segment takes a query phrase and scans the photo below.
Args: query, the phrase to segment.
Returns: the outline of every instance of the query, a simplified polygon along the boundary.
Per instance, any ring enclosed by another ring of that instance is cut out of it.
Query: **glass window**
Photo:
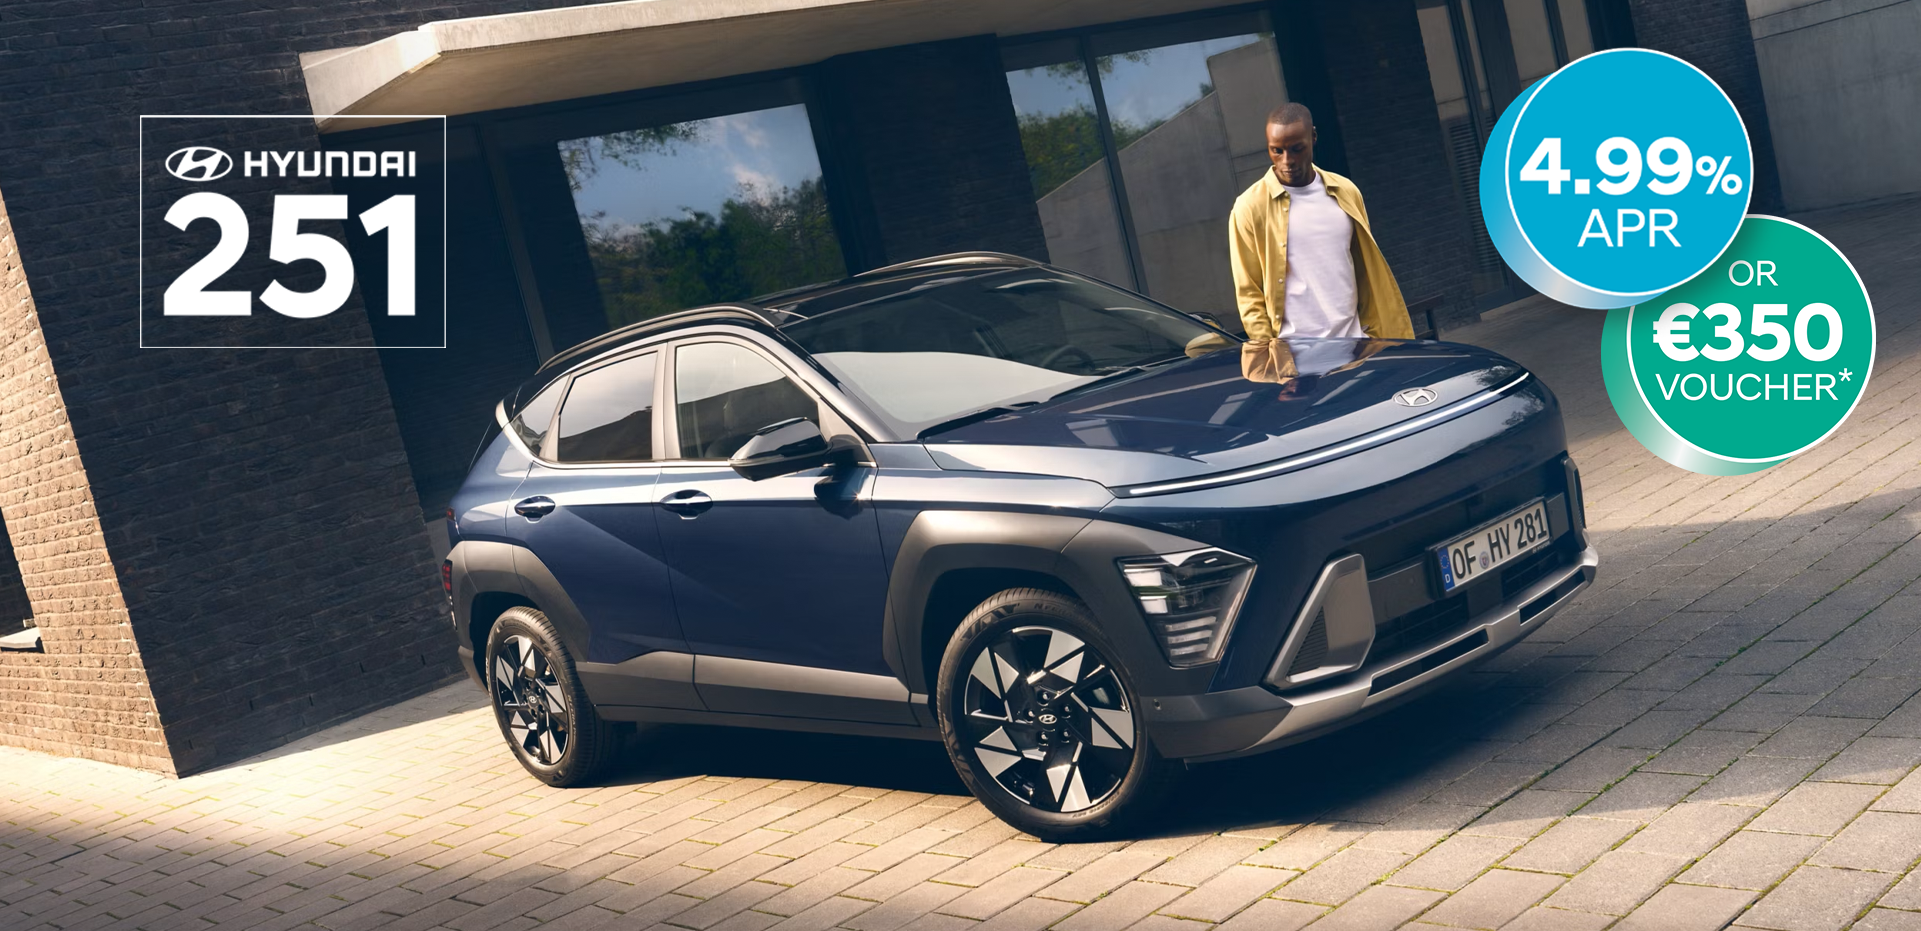
[[[1430,73],[1430,81],[1440,120],[1442,140],[1455,188],[1467,218],[1474,261],[1472,283],[1476,294],[1485,294],[1507,284],[1503,264],[1487,233],[1478,206],[1479,163],[1488,110],[1487,84],[1474,50],[1471,13],[1464,7],[1452,10],[1446,0],[1423,0],[1417,11]],[[1474,68],[1476,86],[1472,91],[1479,99],[1472,99],[1465,78],[1469,66]],[[1463,49],[1470,53],[1470,61],[1462,62]]]
[[[1266,172],[1265,115],[1289,99],[1265,13],[1247,13],[1093,32],[1085,36],[1007,44],[1003,55],[1052,263],[1129,286],[1174,307],[1238,321],[1228,255],[1227,218],[1238,195]]]
[[[675,353],[676,409],[681,458],[688,459],[726,459],[763,427],[799,416],[820,423],[818,403],[762,355],[739,344],[711,342],[681,346]]]
[[[1097,379],[1236,345],[1213,329],[1132,294],[1087,281],[1038,270],[1000,270],[966,276],[947,271],[922,275],[913,286],[879,298],[859,291],[816,304],[802,303],[789,309],[805,318],[782,328],[898,433],[910,437],[936,424],[988,408],[1041,400]]]
[[[1134,284],[1100,135],[1093,93],[1075,40],[1063,40],[1009,49],[1008,65],[1034,63],[1009,72],[1007,77],[1038,210],[1046,239],[1050,263],[1128,286]]]
[[[516,433],[529,449],[538,454],[550,427],[553,416],[566,381],[562,378],[549,385],[525,405],[512,420],[511,424]]]
[[[1475,26],[1474,0],[1460,0],[1457,25],[1464,40],[1475,77],[1476,96],[1482,117],[1480,134],[1483,141],[1491,132],[1492,124],[1497,116],[1494,112],[1492,95],[1478,30]],[[1494,0],[1482,0],[1482,2],[1494,2]]]
[[[555,459],[562,462],[618,462],[645,461],[653,458],[652,421],[657,354],[651,353],[588,371],[575,377],[562,407],[557,427]]]
[[[1237,317],[1228,256],[1227,217],[1237,196],[1269,168],[1265,138],[1265,115],[1287,100],[1273,43],[1266,34],[1243,34],[1105,55],[1097,59],[1147,292],[1162,301],[1185,310]]]
[[[1595,49],[1585,0],[1548,0],[1556,3],[1568,57],[1570,61],[1592,53]]]
[[[806,108],[795,105],[562,141],[559,145],[609,325],[619,326],[668,312],[845,277],[846,268],[832,223]]]
[[[1512,45],[1522,89],[1551,73],[1559,67],[1546,4],[1555,0],[1504,0]]]

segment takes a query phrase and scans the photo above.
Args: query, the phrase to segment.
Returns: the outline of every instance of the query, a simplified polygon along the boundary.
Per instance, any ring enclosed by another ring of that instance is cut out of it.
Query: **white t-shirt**
[[[1357,315],[1357,291],[1350,245],[1353,237],[1353,221],[1326,189],[1318,170],[1313,181],[1302,187],[1283,185],[1289,196],[1286,250],[1287,268],[1284,284],[1283,326],[1279,337],[1366,337]]]

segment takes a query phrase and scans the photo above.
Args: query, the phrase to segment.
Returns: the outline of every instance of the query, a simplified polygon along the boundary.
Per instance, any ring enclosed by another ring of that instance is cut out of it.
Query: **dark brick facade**
[[[444,603],[377,352],[357,350],[310,352],[136,349],[136,135],[140,113],[307,113],[297,53],[372,41],[435,19],[528,9],[531,3],[420,3],[354,0],[289,8],[250,2],[160,3],[143,6],[15,3],[1,13],[0,185],[13,221],[9,268],[27,270],[33,309],[0,332],[11,385],[44,369],[46,381],[18,386],[32,396],[65,400],[51,411],[15,407],[24,396],[7,389],[4,512],[47,653],[0,655],[0,740],[183,774],[230,761],[348,716],[432,687],[456,673],[444,628]],[[364,342],[367,321],[356,302],[330,319]],[[291,131],[311,145],[312,125],[290,120]]]
[[[1780,186],[1746,0],[1627,0],[1637,45],[1673,54],[1695,65],[1720,85],[1738,109],[1749,133],[1754,165],[1751,194],[1751,209],[1758,212],[1780,212],[1782,204]]]
[[[1472,257],[1468,249],[1469,220],[1451,182],[1414,0],[1322,0],[1314,10],[1323,61],[1331,84],[1349,176],[1363,192],[1373,231],[1405,296],[1411,303],[1438,294],[1445,303],[1435,316],[1443,329],[1476,319],[1471,278]]]

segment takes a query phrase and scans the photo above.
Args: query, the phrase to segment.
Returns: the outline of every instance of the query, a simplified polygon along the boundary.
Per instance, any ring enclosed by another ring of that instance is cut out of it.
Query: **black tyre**
[[[615,726],[602,721],[582,688],[571,659],[546,615],[529,607],[513,607],[502,614],[494,624],[486,645],[486,676],[497,723],[519,761],[532,775],[551,786],[568,787],[584,785],[596,780],[617,752],[619,733]]]
[[[1179,765],[1162,759],[1145,736],[1135,692],[1084,603],[1068,596],[1037,589],[1008,589],[988,599],[967,616],[949,642],[939,672],[936,701],[943,740],[951,760],[973,793],[1003,820],[1028,833],[1050,841],[1082,840],[1125,833],[1154,811],[1179,772]]]

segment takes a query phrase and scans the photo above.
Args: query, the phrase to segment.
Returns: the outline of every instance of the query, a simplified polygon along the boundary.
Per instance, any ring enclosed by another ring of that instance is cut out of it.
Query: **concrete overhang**
[[[1223,0],[630,0],[612,3],[434,22],[363,46],[302,54],[301,65],[320,131],[360,128],[398,120],[337,120],[330,117],[363,114],[455,115],[683,83],[810,64],[841,54],[971,35],[1018,35],[1223,6]]]

